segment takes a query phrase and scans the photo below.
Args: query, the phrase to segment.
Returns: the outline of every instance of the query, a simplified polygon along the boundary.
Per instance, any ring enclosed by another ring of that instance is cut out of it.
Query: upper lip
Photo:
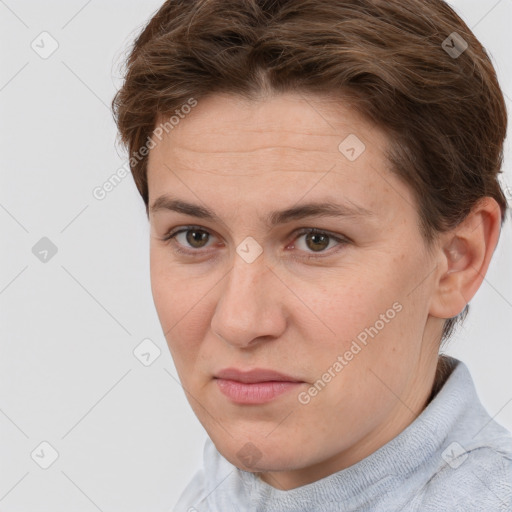
[[[227,368],[218,372],[214,377],[217,378],[238,381],[244,383],[251,383],[275,381],[302,382],[298,379],[275,371],[270,369],[259,369],[259,368],[248,370],[241,370],[234,368]]]

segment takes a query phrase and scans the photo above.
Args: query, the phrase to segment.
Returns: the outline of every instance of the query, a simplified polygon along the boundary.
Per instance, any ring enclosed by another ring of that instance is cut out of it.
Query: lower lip
[[[243,383],[238,381],[223,379],[216,379],[217,385],[222,393],[236,403],[245,404],[260,404],[268,402],[283,394],[293,390],[300,386],[301,382],[279,381],[273,381],[254,383]]]

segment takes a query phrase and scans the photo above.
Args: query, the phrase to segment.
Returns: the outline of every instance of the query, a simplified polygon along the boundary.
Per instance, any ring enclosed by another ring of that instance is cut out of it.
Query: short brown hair
[[[431,242],[436,234],[454,227],[464,219],[479,199],[489,195],[498,201],[504,222],[507,202],[499,183],[507,124],[506,106],[493,66],[486,51],[460,17],[443,0],[167,0],[140,33],[127,60],[124,84],[114,97],[112,106],[122,143],[129,148],[131,173],[148,210],[147,156],[140,157],[139,149],[146,145],[159,118],[173,113],[192,98],[198,100],[219,91],[256,99],[265,91],[280,92],[294,91],[349,98],[352,107],[388,133],[390,144],[387,156],[395,173],[412,189],[417,200],[422,232],[427,242]],[[462,320],[469,310],[467,306],[461,314],[445,322],[443,338],[449,337],[457,320]],[[468,46],[460,55],[448,52],[446,47],[455,47],[455,38]]]

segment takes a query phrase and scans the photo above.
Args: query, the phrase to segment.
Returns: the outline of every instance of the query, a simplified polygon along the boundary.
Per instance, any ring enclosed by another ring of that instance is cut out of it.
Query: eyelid
[[[339,251],[341,247],[352,242],[349,238],[343,235],[332,233],[331,231],[318,228],[299,228],[293,232],[293,242],[295,245],[295,240],[305,234],[310,234],[310,233],[326,235],[332,240],[336,241],[337,245],[326,251],[321,251],[317,253],[313,251],[309,252],[301,251],[298,252],[304,253],[300,256],[293,256],[294,259],[304,260],[312,260],[314,259],[319,260],[322,258],[331,257]]]
[[[161,238],[163,241],[167,241],[172,238],[179,233],[194,230],[203,231],[212,234],[210,230],[207,228],[201,226],[195,225],[183,225],[169,231]]]
[[[305,256],[297,257],[300,259],[322,258],[323,257],[331,256],[336,247],[352,243],[352,239],[340,234],[336,234],[324,229],[311,227],[305,227],[301,228],[297,228],[290,236],[293,237],[291,241],[286,244],[288,246],[296,240],[300,236],[311,233],[327,235],[331,239],[336,241],[339,244],[327,251],[321,251],[318,253],[313,252],[307,253],[306,251]],[[203,231],[210,235],[214,234],[207,228],[196,225],[184,225],[171,230],[161,238],[162,241],[169,242],[179,234],[185,232],[193,230]],[[207,251],[207,249],[192,249],[179,247],[179,244],[176,244],[175,250],[180,253],[193,256],[198,255]]]

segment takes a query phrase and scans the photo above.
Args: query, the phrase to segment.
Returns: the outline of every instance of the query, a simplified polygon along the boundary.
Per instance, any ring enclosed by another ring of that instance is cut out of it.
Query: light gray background
[[[129,44],[162,0],[52,0],[0,0],[0,170],[0,222],[1,234],[0,301],[1,314],[0,363],[0,511],[9,512],[169,511],[200,464],[205,434],[184,397],[153,306],[149,280],[148,227],[142,202],[129,175],[101,202],[93,197],[92,190],[106,181],[126,160],[126,155],[116,147],[116,133],[109,104],[120,83],[120,64]],[[512,430],[512,221],[508,218],[489,273],[472,303],[472,312],[447,352],[464,360],[472,372],[482,402],[495,419]],[[511,41],[512,0],[460,0],[453,3],[492,55],[509,105],[512,96]],[[132,355],[135,347],[149,337],[162,353],[148,368]],[[50,33],[60,46],[48,59],[41,58],[30,46],[44,30]],[[40,238],[47,237],[57,246],[58,253],[44,264],[31,251]],[[47,470],[37,465],[50,457],[49,449],[38,446],[46,440],[60,455]],[[508,142],[505,180],[512,185]]]

